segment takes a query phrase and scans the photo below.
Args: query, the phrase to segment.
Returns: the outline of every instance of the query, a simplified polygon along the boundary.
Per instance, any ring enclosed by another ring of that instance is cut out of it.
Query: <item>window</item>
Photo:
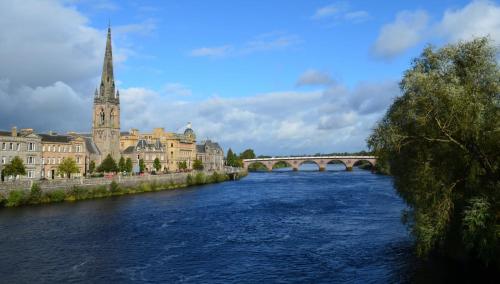
[[[80,156],[76,157],[76,163],[79,164],[80,164],[80,157],[78,157]]]
[[[30,156],[29,156],[27,160],[28,165],[29,164],[33,164],[34,162],[34,158]]]
[[[55,158],[52,158],[52,164],[55,164]]]
[[[20,151],[21,147],[21,145],[19,142],[17,145],[17,151]]]
[[[63,148],[63,152],[66,152],[67,148],[65,145]]]
[[[58,152],[61,152],[61,148],[63,147],[59,146],[58,148]]]
[[[2,150],[6,150],[6,143],[2,143]]]
[[[76,152],[81,152],[81,147],[82,146],[78,145],[76,147]]]
[[[58,158],[58,164],[62,163],[61,162],[61,158]]]
[[[41,158],[41,163],[42,165],[45,164],[45,159],[43,158]]]
[[[6,158],[4,157],[3,156],[1,160],[2,164],[6,164]]]
[[[10,150],[14,150],[14,148],[13,143],[10,143],[10,147],[9,148]]]
[[[29,144],[28,142],[28,151],[35,151],[35,143],[30,142]]]
[[[173,143],[171,143],[171,147],[173,147]]]
[[[42,146],[42,151],[45,152],[45,145]]]
[[[72,152],[72,146],[69,146],[69,151],[67,152]]]
[[[33,170],[29,170],[27,171],[28,177],[29,178],[34,178],[34,171]]]

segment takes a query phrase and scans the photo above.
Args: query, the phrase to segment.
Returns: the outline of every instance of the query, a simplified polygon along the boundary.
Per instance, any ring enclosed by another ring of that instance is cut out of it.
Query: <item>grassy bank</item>
[[[34,183],[30,190],[10,190],[6,196],[0,195],[0,207],[12,207],[69,201],[74,201],[107,197],[142,193],[176,189],[183,188],[190,186],[224,182],[229,180],[229,175],[215,172],[209,176],[202,172],[199,172],[188,175],[185,182],[181,183],[175,183],[171,181],[166,183],[161,183],[153,181],[146,181],[134,186],[126,186],[113,181],[108,185],[102,185],[90,187],[73,186],[66,189],[58,189],[47,191],[43,191],[38,184]],[[239,175],[240,178],[247,174]]]

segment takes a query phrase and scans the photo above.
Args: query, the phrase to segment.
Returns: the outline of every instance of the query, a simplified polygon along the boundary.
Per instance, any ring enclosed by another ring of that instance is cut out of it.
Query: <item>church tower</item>
[[[119,92],[115,88],[115,84],[113,72],[112,50],[111,43],[111,30],[108,26],[107,39],[104,60],[100,85],[98,91],[96,88],[93,107],[93,119],[92,134],[94,142],[101,154],[101,162],[109,153],[117,162],[120,157],[119,143],[120,135],[120,113]]]

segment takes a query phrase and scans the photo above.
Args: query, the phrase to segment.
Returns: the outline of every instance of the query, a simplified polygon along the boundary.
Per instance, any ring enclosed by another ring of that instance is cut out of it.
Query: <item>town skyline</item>
[[[221,9],[228,13],[200,14],[201,8],[190,3],[160,6],[145,4],[139,7],[130,2],[58,1],[27,3],[4,3],[0,13],[6,23],[0,32],[0,38],[5,45],[0,54],[4,67],[0,69],[0,97],[4,103],[0,108],[0,129],[8,130],[13,126],[20,128],[34,128],[36,132],[56,131],[63,134],[68,131],[89,132],[90,119],[94,90],[98,85],[108,19],[117,35],[115,40],[117,84],[123,104],[121,130],[137,128],[148,131],[158,126],[176,132],[190,120],[200,140],[210,138],[220,142],[224,149],[231,147],[238,152],[251,147],[259,154],[287,154],[349,152],[365,149],[365,139],[394,97],[399,94],[397,80],[426,43],[438,45],[487,34],[494,40],[499,40],[500,7],[496,1],[444,1],[438,5],[428,2],[393,4],[384,11],[372,4],[358,2],[320,1],[310,4],[300,3],[282,10],[283,15],[292,20],[284,24],[271,18],[270,12],[277,12],[281,0],[270,4],[231,6],[216,1],[207,10]],[[187,16],[198,16],[196,25],[173,15],[177,12]],[[249,18],[258,14],[260,23],[251,22]],[[219,28],[227,22],[233,23],[235,27]],[[259,15],[260,7],[269,12]],[[406,37],[392,38],[399,33]],[[398,45],[390,44],[397,39]]]

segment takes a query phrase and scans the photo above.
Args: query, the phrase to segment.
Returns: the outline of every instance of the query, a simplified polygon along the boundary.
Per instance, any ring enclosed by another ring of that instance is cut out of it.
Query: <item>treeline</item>
[[[377,165],[394,177],[394,184],[400,196],[405,200],[409,207],[403,216],[415,239],[417,254],[424,257],[438,253],[457,259],[468,260],[500,269],[500,70],[498,62],[499,49],[487,38],[481,38],[466,42],[461,42],[438,49],[427,47],[405,73],[400,84],[402,95],[395,100],[368,140],[369,147],[378,158]]]

